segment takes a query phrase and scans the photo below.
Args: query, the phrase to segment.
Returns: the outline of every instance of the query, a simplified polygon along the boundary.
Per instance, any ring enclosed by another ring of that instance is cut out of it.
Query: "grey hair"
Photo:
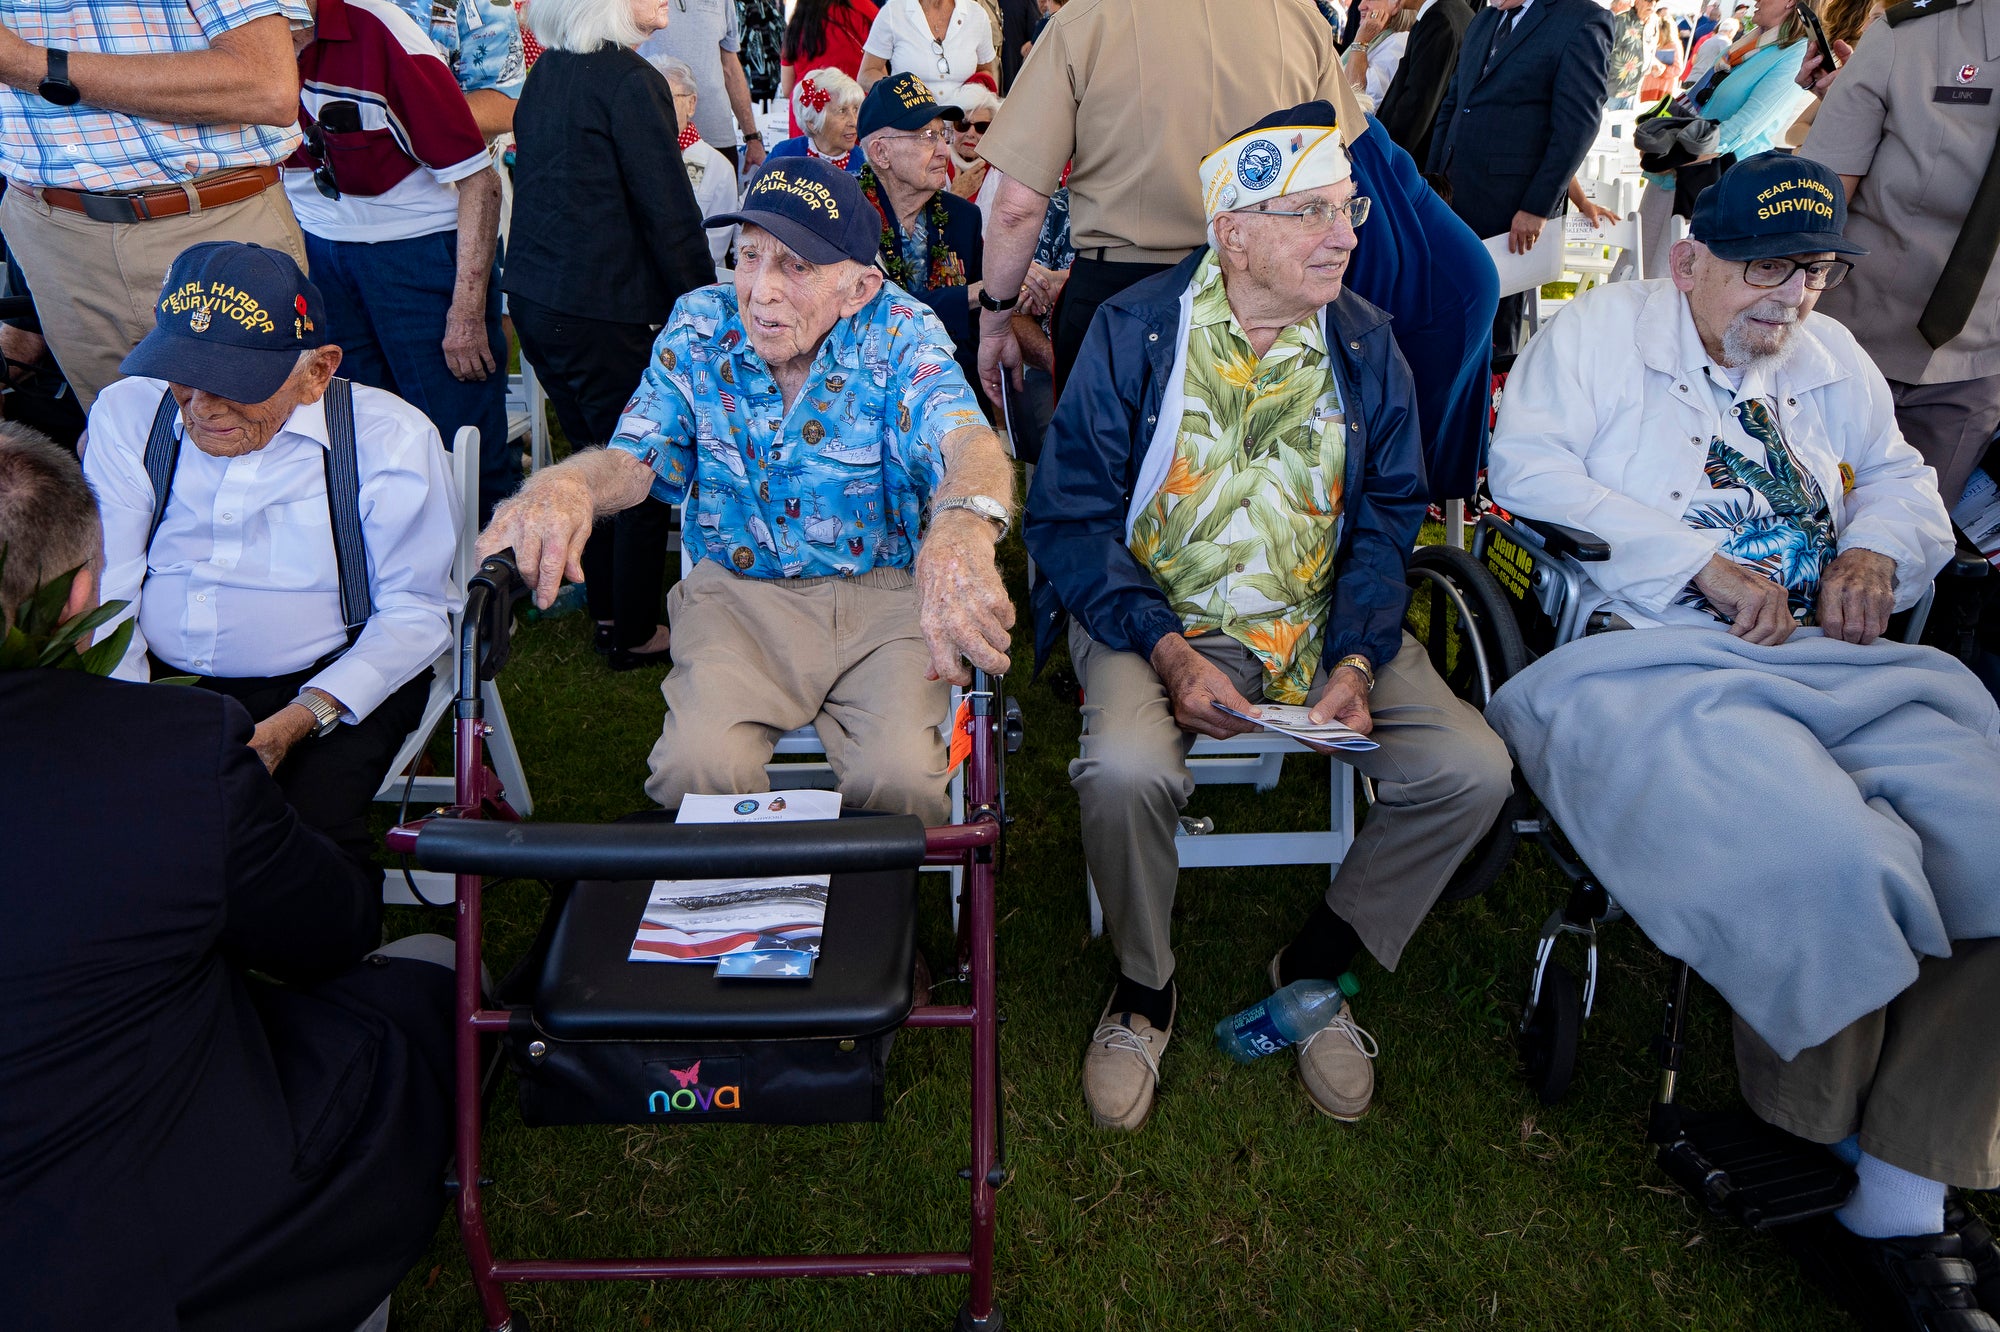
[[[623,47],[637,47],[646,37],[633,20],[629,0],[530,0],[521,16],[544,48],[582,54],[593,53],[607,41]]]
[[[657,53],[647,58],[666,79],[674,93],[698,93],[699,85],[695,72],[685,60],[665,53]]]
[[[801,128],[811,137],[823,127],[827,113],[838,107],[859,106],[865,97],[857,81],[837,67],[826,67],[807,72],[799,78],[793,94],[793,112]],[[817,111],[803,104],[799,95],[807,81],[830,95],[826,110]]]
[[[96,498],[75,455],[37,431],[14,422],[0,421],[0,633],[13,622],[14,615],[39,589],[67,572],[101,563],[102,531]]]

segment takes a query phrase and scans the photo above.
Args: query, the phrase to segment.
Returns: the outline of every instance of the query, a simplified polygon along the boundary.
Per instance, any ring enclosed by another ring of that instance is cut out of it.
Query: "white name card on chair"
[[[1507,234],[1485,238],[1482,242],[1493,261],[1499,278],[1499,296],[1505,297],[1537,289],[1545,283],[1556,281],[1562,272],[1563,254],[1562,237],[1558,224],[1545,228],[1535,247],[1523,254],[1509,254]]]

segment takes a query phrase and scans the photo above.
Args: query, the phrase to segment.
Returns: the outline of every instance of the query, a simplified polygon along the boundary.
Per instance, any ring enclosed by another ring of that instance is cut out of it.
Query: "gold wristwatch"
[[[1334,671],[1344,667],[1352,667],[1363,677],[1365,690],[1372,693],[1376,680],[1372,665],[1366,657],[1359,654],[1350,654],[1341,658],[1335,663]]]

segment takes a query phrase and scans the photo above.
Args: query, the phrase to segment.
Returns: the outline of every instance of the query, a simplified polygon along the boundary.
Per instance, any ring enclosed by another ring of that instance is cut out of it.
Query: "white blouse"
[[[990,17],[978,0],[957,0],[941,43],[934,38],[919,0],[887,0],[874,20],[863,51],[886,61],[892,74],[914,73],[931,88],[941,105],[951,105],[951,97],[980,66],[995,60],[995,46]]]

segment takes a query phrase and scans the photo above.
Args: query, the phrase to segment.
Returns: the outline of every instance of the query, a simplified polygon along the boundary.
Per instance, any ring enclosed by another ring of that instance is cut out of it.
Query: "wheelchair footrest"
[[[1854,1187],[1855,1173],[1825,1147],[1791,1135],[1743,1111],[1681,1113],[1678,1131],[1660,1146],[1657,1159],[1663,1170],[1716,1214],[1730,1216],[1754,1230],[1767,1230],[1831,1212],[1844,1204]]]

